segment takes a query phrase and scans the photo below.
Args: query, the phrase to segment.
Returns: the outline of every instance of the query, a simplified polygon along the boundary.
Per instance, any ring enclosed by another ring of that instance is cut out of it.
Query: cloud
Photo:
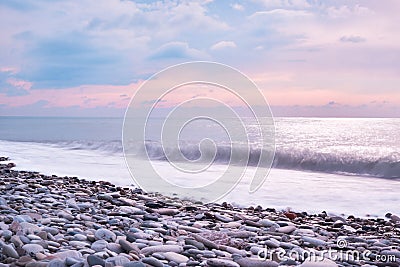
[[[68,35],[55,36],[51,38],[38,41],[27,53],[27,58],[35,62],[40,62],[40,64],[35,64],[29,69],[24,70],[21,75],[24,79],[34,81],[34,89],[49,88],[61,88],[75,86],[83,84],[121,83],[125,83],[130,80],[125,79],[121,79],[121,74],[116,73],[114,77],[108,75],[111,68],[119,63],[123,65],[123,58],[114,52],[102,47],[98,44],[92,44],[88,38],[79,34],[66,34]]]
[[[17,10],[21,11],[25,11],[34,9],[36,8],[35,4],[29,1],[19,0],[2,0],[0,3],[0,7],[2,4],[2,6]]]
[[[153,52],[148,58],[152,60],[169,59],[204,59],[208,58],[208,55],[201,51],[196,49],[190,48],[188,44],[183,42],[171,42],[166,44],[165,44],[160,47]]]
[[[235,48],[238,46],[234,43],[236,42],[230,41],[221,41],[219,42],[218,42],[211,46],[211,50],[218,50],[226,48]]]
[[[183,36],[188,44],[197,43],[197,39],[207,39],[209,35],[228,30],[229,26],[222,20],[215,16],[208,13],[208,3],[201,1],[178,1],[139,3],[132,1],[106,0],[99,0],[94,2],[90,0],[83,0],[79,2],[57,1],[51,5],[47,5],[47,1],[18,0],[14,1],[1,1],[0,6],[4,11],[0,17],[0,23],[7,26],[2,32],[2,37],[0,41],[0,56],[3,65],[16,65],[20,71],[20,79],[33,82],[33,89],[54,88],[65,88],[87,84],[126,84],[154,72],[154,62],[148,60],[155,51],[164,44],[176,42]],[[202,48],[190,49],[180,55],[192,59],[203,59],[206,55],[201,52]],[[180,56],[171,58],[180,60]],[[35,8],[22,8],[30,6]]]
[[[231,7],[235,10],[239,11],[243,11],[244,10],[244,6],[240,4],[236,3],[232,4],[231,3]]]
[[[250,76],[262,72],[268,73],[260,77],[259,88],[272,94],[272,103],[276,105],[324,105],[333,99],[344,105],[355,105],[373,100],[390,99],[394,105],[400,105],[400,96],[398,92],[400,61],[400,36],[397,24],[399,9],[397,1],[385,1],[384,5],[368,0],[359,3],[354,0],[347,1],[279,0],[219,1],[197,1],[181,0],[157,1],[85,0],[76,2],[66,1],[56,1],[50,5],[44,0],[0,0],[0,23],[3,27],[0,40],[0,105],[7,104],[12,107],[21,107],[42,99],[49,101],[45,109],[75,105],[74,113],[84,109],[94,109],[114,103],[120,107],[127,104],[131,91],[126,86],[147,78],[167,66],[189,60],[211,60],[234,66]],[[275,71],[289,75],[290,79],[272,80],[267,74]],[[320,92],[316,98],[314,91]]]
[[[0,70],[0,72],[8,73],[12,75],[13,75],[18,73],[18,69],[13,67],[1,67]]]
[[[8,78],[6,82],[14,87],[19,88],[26,90],[30,90],[32,86],[32,82],[24,81],[25,80],[20,80],[13,78]]]
[[[372,10],[367,7],[356,4],[351,6],[351,1],[349,3],[350,5],[342,5],[338,7],[334,6],[331,6],[326,9],[326,12],[329,18],[342,19],[351,17],[364,16],[370,16],[376,14]]]
[[[252,18],[262,16],[276,17],[287,18],[304,17],[308,16],[312,16],[312,13],[308,11],[302,10],[297,10],[279,9],[272,9],[274,10],[262,11],[258,11],[256,12],[252,15],[249,17]]]
[[[339,39],[341,40],[339,41],[344,42],[359,43],[367,41],[366,40],[366,39],[359,36],[355,36],[351,35],[352,36],[344,36]]]
[[[7,67],[2,67],[4,68],[0,68],[0,94],[3,94],[10,97],[20,96],[24,95],[28,95],[30,90],[32,86],[32,83],[30,82],[18,79],[16,76],[18,72],[15,68]]]
[[[310,3],[306,0],[258,0],[254,1],[257,2],[267,8],[290,8],[303,9],[311,7]]]
[[[36,102],[42,100],[47,101],[46,107],[64,107],[77,106],[81,108],[92,108],[100,106],[107,106],[108,103],[115,102],[118,108],[126,108],[129,102],[131,96],[141,83],[140,82],[120,86],[110,85],[91,85],[57,89],[52,89],[30,90],[29,91],[23,90],[24,94],[20,93],[16,95],[17,90],[14,88],[9,90],[14,94],[11,100],[10,96],[6,96],[4,91],[0,91],[0,104],[5,104],[10,107],[22,107],[31,105]],[[121,95],[127,95],[121,99]]]

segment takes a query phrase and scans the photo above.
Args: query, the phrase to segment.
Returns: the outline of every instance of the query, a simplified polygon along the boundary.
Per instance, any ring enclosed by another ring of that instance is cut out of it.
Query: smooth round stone
[[[26,267],[48,267],[48,262],[30,261],[32,262],[28,262],[25,266]]]
[[[277,232],[282,233],[289,234],[296,230],[297,228],[295,226],[289,225],[287,226],[283,226],[278,228],[277,231]]]
[[[1,235],[3,236],[5,240],[7,240],[11,239],[11,238],[13,234],[10,230],[4,230]]]
[[[122,267],[145,267],[147,266],[143,263],[139,261],[131,261],[122,265],[124,266]]]
[[[45,240],[49,239],[48,238],[48,233],[44,231],[39,232],[37,235],[38,236],[42,239]]]
[[[140,260],[142,261],[142,262],[149,265],[156,267],[163,267],[164,265],[161,261],[153,257],[147,257]]]
[[[270,248],[276,248],[280,247],[280,242],[275,239],[271,238],[270,240],[267,240],[263,242],[264,244],[265,245]]]
[[[66,260],[67,258],[71,258],[78,259],[82,258],[82,254],[78,251],[72,250],[68,250],[64,251],[58,252],[52,255],[55,257],[56,257],[61,260]]]
[[[194,246],[200,250],[204,250],[205,248],[204,244],[193,239],[187,238],[189,239],[185,239],[185,244]]]
[[[40,245],[36,244],[27,244],[23,246],[22,245],[22,249],[23,249],[27,252],[25,253],[31,254],[35,254],[39,252],[44,252],[44,248]]]
[[[18,253],[17,252],[12,245],[3,245],[2,250],[2,254],[8,257],[14,258],[18,259],[19,257]]]
[[[81,241],[70,241],[69,244],[74,247],[79,248],[83,248],[92,246],[89,243]]]
[[[192,260],[189,260],[186,264],[186,266],[200,266],[200,262]]]
[[[185,253],[187,253],[191,255],[192,256],[196,257],[198,255],[203,255],[204,251],[193,248],[190,249],[186,250],[185,249]]]
[[[22,222],[21,221],[20,226],[24,233],[33,234],[39,232],[41,231],[39,230],[41,230],[39,226],[33,224],[28,222]]]
[[[158,259],[161,260],[165,260],[165,258],[163,254],[161,253],[153,253],[152,255],[153,257]]]
[[[183,249],[181,246],[177,245],[155,245],[157,246],[146,247],[142,249],[141,248],[141,253],[145,254],[143,255],[148,255],[152,254],[156,252],[171,252],[180,253],[184,250]]]
[[[322,261],[317,258],[313,257],[315,258],[312,258],[308,259],[301,264],[300,267],[338,267],[338,265],[333,261],[329,259],[323,259]]]
[[[20,236],[13,235],[10,240],[10,242],[14,244],[15,247],[22,247],[24,244],[20,238]]]
[[[233,261],[225,259],[213,258],[215,259],[209,259],[208,258],[207,263],[209,266],[222,267],[239,267],[241,266],[237,263]]]
[[[62,260],[58,259],[54,259],[50,261],[48,267],[65,267],[65,262]]]
[[[161,215],[173,216],[179,213],[179,210],[175,209],[165,208],[160,208],[154,211]]]
[[[0,230],[8,230],[9,228],[9,226],[2,221],[0,221]]]
[[[328,243],[324,241],[317,238],[307,237],[309,236],[303,236],[302,238],[304,241],[309,243],[314,246],[326,246]]]
[[[84,214],[79,214],[78,217],[80,220],[87,221],[91,221],[92,219],[93,218],[89,216]]]
[[[142,209],[134,207],[128,206],[121,206],[119,209],[120,212],[133,215],[142,215],[146,213],[142,210]]]
[[[92,267],[93,266],[98,265],[104,267],[105,267],[105,261],[103,259],[96,255],[90,255],[87,257],[87,261],[88,265]]]
[[[118,225],[120,222],[120,220],[116,219],[112,219],[108,221],[108,224],[111,225]]]
[[[17,260],[16,264],[20,266],[24,266],[28,263],[33,261],[32,257],[28,256],[24,255],[26,256],[22,256]]]
[[[77,206],[81,209],[87,209],[93,207],[93,204],[91,203],[85,202],[87,203],[78,203]]]
[[[145,214],[144,216],[144,220],[149,220],[158,221],[158,219],[159,219],[157,215],[153,214]]]
[[[60,211],[57,215],[58,217],[66,219],[69,221],[72,221],[76,218],[71,214],[69,213],[64,211]]]
[[[116,256],[114,257],[110,257],[105,260],[105,263],[107,267],[112,266],[123,266],[125,264],[130,262],[129,259],[123,256]]]
[[[236,262],[237,263],[242,267],[278,267],[279,265],[278,263],[273,261],[256,259],[246,258],[239,258],[241,259],[237,259]]]
[[[276,222],[266,219],[262,219],[257,222],[260,223],[262,226],[267,227],[274,227],[278,228],[279,226]]]
[[[0,198],[0,205],[7,205],[7,200],[1,197]]]
[[[79,252],[84,255],[85,254],[94,254],[97,252],[93,250],[88,248],[83,248],[85,249],[80,249]]]
[[[55,236],[56,235],[60,232],[59,231],[57,228],[53,227],[44,227],[43,230]]]
[[[86,241],[87,239],[87,237],[85,235],[81,234],[75,234],[74,236],[74,240],[79,241]]]
[[[104,240],[108,242],[114,242],[116,239],[116,234],[109,230],[107,229],[101,228],[97,230],[96,229],[95,236],[98,239]]]
[[[224,224],[224,228],[239,228],[241,225],[242,227],[242,223],[235,221],[231,222],[229,222]]]
[[[39,236],[31,234],[28,234],[27,237],[31,240],[42,240]]]
[[[83,262],[78,262],[72,265],[69,266],[71,267],[83,267],[85,263]]]
[[[134,251],[138,252],[139,250],[139,249],[137,245],[123,239],[121,239],[120,238],[119,243],[123,250],[124,250],[129,253],[130,251]]]
[[[27,215],[18,215],[14,217],[14,220],[20,223],[23,222],[25,222],[32,223],[33,221],[31,217]]]
[[[123,251],[120,245],[115,243],[108,243],[107,245],[107,249],[118,254],[123,252]]]
[[[48,257],[47,256],[47,255],[44,254],[39,252],[40,253],[36,253],[35,256],[35,258],[38,260],[43,260]]]
[[[107,241],[103,240],[97,240],[99,241],[95,241],[91,246],[91,249],[97,252],[104,251],[107,247],[107,243],[108,245]]]
[[[295,260],[291,259],[285,259],[287,260],[283,260],[281,263],[280,261],[280,265],[289,266],[294,266],[298,265]]]
[[[184,263],[186,263],[189,259],[189,258],[183,255],[173,252],[167,252],[163,254],[166,259],[170,261],[173,261],[179,264]]]
[[[203,257],[208,258],[212,258],[216,257],[216,253],[212,251],[204,251],[203,256]]]

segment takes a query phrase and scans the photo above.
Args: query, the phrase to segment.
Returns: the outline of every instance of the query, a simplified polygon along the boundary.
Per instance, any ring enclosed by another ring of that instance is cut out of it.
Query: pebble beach
[[[243,208],[235,207],[228,203],[204,203],[168,197],[155,193],[146,193],[139,189],[116,186],[109,182],[84,180],[76,177],[61,177],[44,175],[37,172],[13,170],[14,164],[6,157],[0,157],[3,162],[0,166],[0,267],[13,266],[42,267],[78,267],[89,266],[104,267],[121,266],[125,267],[146,266],[224,266],[228,267],[249,266],[333,266],[400,266],[400,216],[388,212],[384,218],[363,218],[332,215],[322,211],[318,214],[269,208],[259,206]]]

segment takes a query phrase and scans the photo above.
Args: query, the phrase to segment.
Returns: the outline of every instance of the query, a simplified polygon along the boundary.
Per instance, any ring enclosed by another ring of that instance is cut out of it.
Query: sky
[[[241,71],[256,83],[268,101],[275,116],[382,117],[400,117],[400,24],[397,17],[400,12],[400,1],[394,0],[377,1],[300,0],[198,1],[150,1],[94,0],[69,1],[31,0],[0,0],[0,21],[2,28],[0,35],[0,115],[37,116],[122,116],[131,98],[142,83],[152,75],[171,65],[191,61],[211,61],[226,64]]]

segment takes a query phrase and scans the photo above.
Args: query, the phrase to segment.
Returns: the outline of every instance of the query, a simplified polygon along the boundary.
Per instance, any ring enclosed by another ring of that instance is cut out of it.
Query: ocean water
[[[252,134],[250,126],[250,159],[234,163],[234,168],[246,168],[243,178],[237,187],[219,201],[228,201],[240,206],[258,205],[283,209],[289,208],[296,211],[319,212],[323,210],[337,214],[346,214],[382,216],[387,212],[400,213],[400,119],[328,118],[275,118],[275,133],[276,151],[272,169],[263,185],[257,192],[250,194],[248,190],[252,175],[256,171],[260,148],[256,134]],[[17,169],[38,171],[48,174],[75,176],[97,180],[107,180],[120,185],[135,185],[126,165],[123,155],[121,142],[123,118],[63,118],[21,117],[0,117],[0,155],[9,156],[17,165]],[[182,132],[179,151],[164,152],[157,134],[159,122],[155,119],[150,126],[146,144],[136,144],[138,161],[145,160],[145,155],[149,155],[155,168],[173,183],[184,186],[199,186],[216,179],[228,170],[230,154],[229,145],[220,128],[212,125],[193,124]],[[205,172],[190,176],[171,167],[168,160],[182,153],[193,165],[205,152],[199,150],[198,141],[205,137],[216,140],[216,151],[212,166]],[[207,192],[201,192],[205,195],[203,200],[207,200]],[[150,174],[144,179],[153,179]],[[262,163],[258,168],[265,168]]]

